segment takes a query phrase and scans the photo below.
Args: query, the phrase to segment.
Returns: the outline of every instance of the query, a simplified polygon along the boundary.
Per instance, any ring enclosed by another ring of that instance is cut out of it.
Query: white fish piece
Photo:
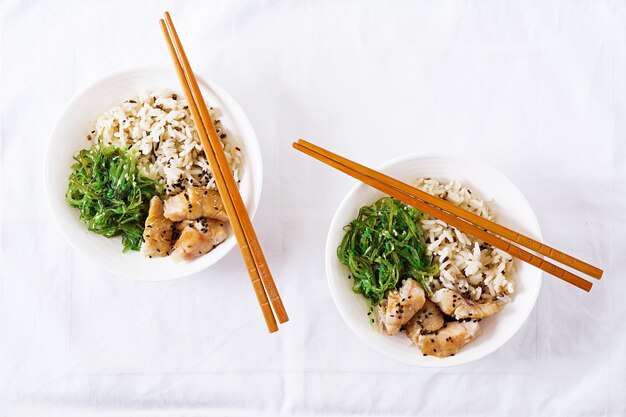
[[[425,332],[433,332],[441,328],[444,324],[444,319],[439,307],[430,300],[426,300],[424,305],[404,326],[408,337],[416,344],[417,344],[420,333]]]
[[[223,222],[228,220],[221,197],[217,191],[199,187],[190,187],[180,193],[165,200],[164,207],[164,213],[166,217],[173,221],[192,220],[202,218],[211,218],[219,220]]]
[[[425,302],[425,294],[423,289],[418,282],[410,278],[404,280],[400,289],[390,291],[387,298],[377,309],[375,313],[385,332],[389,335],[393,335],[399,332],[402,326],[406,323],[421,309]]]
[[[430,334],[420,334],[417,341],[417,345],[423,354],[439,357],[447,357],[456,354],[461,348],[481,334],[481,330],[480,325],[476,322],[448,322],[441,328]]]
[[[430,299],[437,304],[443,313],[452,316],[456,319],[481,319],[492,315],[500,311],[502,306],[494,301],[490,301],[481,303],[467,299],[457,292],[446,288],[443,288],[436,291]]]
[[[387,306],[387,299],[383,299],[379,306],[374,308],[373,315],[374,322],[376,329],[382,333],[386,333],[385,323],[385,319]]]
[[[141,251],[145,256],[154,257],[161,257],[169,255],[172,242],[173,227],[174,223],[170,220],[164,217],[164,211],[161,199],[157,196],[153,196],[150,202],[149,212],[145,222],[145,226],[143,234],[144,241],[141,247]]]
[[[172,255],[178,259],[187,260],[193,259],[209,252],[226,239],[227,235],[224,222],[219,220],[202,218],[197,220],[184,221],[177,224],[176,228],[180,231],[180,235],[174,245]]]

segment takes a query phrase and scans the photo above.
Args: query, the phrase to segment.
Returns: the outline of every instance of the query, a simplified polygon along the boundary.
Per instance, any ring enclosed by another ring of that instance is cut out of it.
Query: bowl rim
[[[445,358],[438,362],[428,363],[410,363],[390,353],[377,344],[371,343],[369,339],[365,334],[353,327],[349,314],[340,304],[340,298],[333,279],[334,274],[330,258],[336,257],[336,243],[331,241],[333,233],[339,222],[339,215],[344,209],[348,202],[361,188],[370,186],[355,179],[356,183],[352,186],[337,207],[328,229],[325,247],[325,269],[327,282],[334,304],[343,320],[353,333],[368,346],[386,357],[407,365],[422,368],[444,368],[464,365],[482,359],[496,351],[510,341],[526,323],[530,314],[534,311],[543,282],[543,272],[537,268],[536,272],[539,278],[533,291],[530,295],[530,302],[532,306],[520,316],[519,326],[512,332],[508,338],[498,345],[488,346],[479,354],[464,361],[463,356],[457,356]],[[456,153],[412,153],[392,158],[375,169],[384,173],[388,168],[411,160],[415,161],[421,159],[444,159],[461,160],[478,165],[483,169],[491,170],[496,173],[518,193],[532,216],[532,224],[527,225],[538,240],[543,242],[543,237],[538,219],[532,207],[526,197],[510,179],[495,167],[476,158]]]
[[[61,231],[66,241],[84,258],[101,269],[113,275],[140,281],[151,282],[165,282],[183,278],[202,272],[214,265],[226,256],[238,243],[234,240],[222,243],[227,247],[221,256],[212,258],[196,270],[185,271],[184,268],[180,268],[180,273],[169,276],[152,279],[113,268],[104,260],[94,256],[75,242],[63,226],[52,203],[53,197],[49,188],[46,177],[51,167],[50,153],[53,145],[53,140],[61,126],[61,122],[66,118],[69,111],[76,106],[78,102],[88,96],[91,92],[102,84],[109,82],[117,78],[136,73],[159,73],[165,76],[177,77],[173,70],[164,65],[149,65],[147,66],[135,66],[117,70],[100,77],[76,91],[63,107],[49,132],[43,155],[41,180],[43,184],[46,205],[56,225]],[[201,90],[213,90],[222,100],[230,101],[239,108],[244,119],[250,129],[251,143],[246,145],[248,150],[252,146],[252,151],[248,155],[256,155],[254,163],[259,166],[256,175],[258,186],[254,186],[250,203],[246,208],[252,221],[256,213],[259,205],[263,187],[263,159],[257,135],[245,111],[232,95],[212,79],[204,78],[194,71],[196,78]]]

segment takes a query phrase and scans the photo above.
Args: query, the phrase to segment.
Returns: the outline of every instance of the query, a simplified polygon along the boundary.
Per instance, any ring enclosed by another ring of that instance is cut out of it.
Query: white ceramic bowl
[[[44,184],[50,208],[60,227],[73,247],[102,268],[114,274],[144,280],[164,280],[183,277],[200,271],[210,266],[226,255],[236,244],[236,240],[230,228],[228,238],[211,252],[192,261],[176,262],[170,257],[148,259],[137,252],[122,253],[121,238],[107,238],[88,231],[85,225],[78,219],[79,211],[67,205],[65,198],[73,155],[79,150],[91,146],[86,138],[97,118],[102,113],[141,92],[159,89],[168,89],[183,96],[174,69],[149,68],[126,71],[112,75],[92,85],[73,98],[57,123],[50,138],[44,161]],[[220,118],[232,141],[242,149],[243,155],[240,177],[240,192],[251,217],[255,214],[260,197],[262,185],[262,159],[256,135],[245,113],[230,95],[215,83],[198,79],[205,101],[220,111]]]
[[[534,307],[541,287],[541,270],[516,260],[516,273],[514,278],[517,285],[513,300],[499,313],[481,322],[482,335],[467,345],[453,357],[439,358],[422,355],[418,348],[411,343],[403,332],[394,336],[384,335],[373,329],[367,316],[368,308],[365,298],[353,292],[351,287],[353,282],[347,278],[349,274],[348,268],[339,262],[336,252],[344,234],[343,227],[356,217],[360,207],[371,204],[385,194],[364,184],[355,185],[341,203],[331,223],[326,243],[326,272],[331,294],[340,313],[350,328],[367,344],[389,357],[408,364],[424,367],[444,367],[464,364],[486,356],[505,344],[522,326]],[[410,184],[419,177],[429,177],[441,179],[458,179],[486,200],[492,200],[489,206],[494,209],[499,222],[514,229],[541,240],[541,232],[536,218],[527,200],[511,181],[495,169],[475,160],[457,157],[441,156],[406,156],[387,163],[380,170],[386,174]]]

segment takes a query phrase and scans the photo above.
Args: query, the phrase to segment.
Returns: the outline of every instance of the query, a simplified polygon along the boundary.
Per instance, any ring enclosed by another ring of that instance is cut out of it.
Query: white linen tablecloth
[[[626,416],[626,94],[626,3],[622,1],[261,1],[4,1],[1,20],[0,267],[0,415],[132,416],[346,416]],[[255,224],[292,320],[276,334],[268,336],[238,251],[233,250],[221,263],[196,276],[169,282],[140,282],[109,275],[74,253],[47,211],[42,185],[43,148],[61,111],[74,94],[112,71],[154,64],[172,67],[157,22],[165,9],[171,11],[196,72],[223,85],[245,109],[259,137],[265,168],[264,191]],[[327,227],[338,204],[354,181],[290,149],[291,142],[300,136],[374,167],[405,153],[462,153],[495,165],[516,183],[535,208],[546,242],[605,268],[605,276],[588,295],[547,275],[535,311],[517,335],[499,351],[470,365],[439,370],[414,368],[389,360],[361,343],[340,318],[326,286],[323,251]]]

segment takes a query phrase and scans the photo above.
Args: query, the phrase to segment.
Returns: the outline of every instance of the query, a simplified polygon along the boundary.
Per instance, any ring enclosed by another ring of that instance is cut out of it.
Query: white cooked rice
[[[205,186],[209,188],[215,188],[212,170],[203,152],[200,140],[185,99],[167,90],[157,90],[134,97],[104,113],[97,119],[94,129],[88,137],[89,140],[100,140],[107,146],[111,145],[136,151],[138,167],[144,175],[157,181],[163,186],[167,195],[177,194],[188,186]],[[237,181],[239,177],[239,169],[241,162],[241,150],[230,142],[227,132],[223,129],[217,111],[211,107],[210,112],[223,146],[230,167]]]
[[[515,285],[511,278],[514,271],[513,258],[508,254],[456,229],[437,219],[431,217],[421,222],[429,252],[433,254],[440,266],[440,276],[429,277],[430,286],[435,290],[443,287],[463,293],[466,297],[476,300],[499,300],[505,302],[509,301],[509,295],[515,291]],[[490,211],[487,202],[455,180],[444,182],[429,178],[419,178],[415,184],[417,188],[443,199],[482,217],[495,221],[494,213]]]

